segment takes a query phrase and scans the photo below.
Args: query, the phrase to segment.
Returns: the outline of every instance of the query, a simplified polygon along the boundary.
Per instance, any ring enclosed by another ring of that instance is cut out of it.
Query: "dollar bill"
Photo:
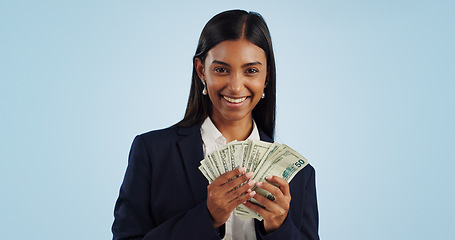
[[[242,143],[242,147],[243,149],[242,151],[243,155],[241,160],[242,164],[241,165],[242,167],[246,167],[248,163],[247,162],[249,156],[249,152],[250,146],[252,141],[246,141]]]
[[[222,174],[242,166],[246,168],[246,172],[250,171],[254,173],[252,179],[258,182],[268,182],[264,177],[271,176],[278,176],[290,182],[295,175],[308,164],[307,160],[293,149],[284,144],[272,143],[248,140],[246,141],[234,141],[208,154],[206,158],[201,160],[199,168],[201,172],[207,179],[210,183]],[[255,218],[262,221],[262,216],[241,204],[235,208],[234,213],[242,219]],[[254,185],[253,189],[259,194],[266,197],[272,201],[276,198],[269,192]],[[249,200],[256,204],[261,205],[253,198]]]
[[[265,154],[267,152],[271,145],[271,143],[260,141],[252,141],[250,144],[250,152],[248,158],[247,162],[246,160],[247,165],[245,166],[247,172],[251,171],[254,172],[260,161]]]
[[[215,168],[217,172],[217,177],[224,173],[225,168],[222,165],[220,160],[219,159],[219,155],[218,151],[216,151],[208,155],[208,157],[210,161]]]
[[[251,218],[255,218],[262,222],[263,218],[261,215],[254,211],[241,204],[235,208],[234,213],[235,215],[239,216],[240,219],[245,220]]]
[[[222,173],[228,172],[232,170],[231,167],[231,163],[230,163],[228,146],[226,145],[217,150],[216,159],[221,167],[223,169],[220,169]]]
[[[213,167],[210,162],[206,159],[205,159],[201,161],[201,165],[199,169],[202,171],[201,168],[205,170],[201,173],[205,174],[203,175],[207,174],[209,178],[208,177],[209,182],[212,182],[215,178],[216,180],[217,175],[215,173],[215,169],[214,171]]]
[[[228,144],[229,153],[229,157],[231,166],[231,170],[233,170],[241,166],[242,164],[242,160],[243,150],[242,146],[243,142],[239,142],[235,141],[237,142],[232,142]]]
[[[254,180],[259,181],[264,181],[266,176],[270,176],[274,175],[282,178],[289,182],[290,182],[295,175],[308,164],[308,160],[291,148],[283,144],[285,148],[276,155],[270,160],[265,163],[253,178]]]
[[[264,164],[260,170],[253,178],[256,181],[267,181],[265,178],[268,176],[276,176],[280,177],[284,179],[289,183],[295,175],[308,164],[308,161],[302,156],[298,153],[292,149],[286,146],[286,148],[284,149],[270,161],[268,161]],[[264,196],[273,201],[275,198],[271,193],[265,190],[260,188],[254,187],[253,189],[259,194]]]
[[[214,178],[207,172],[206,168],[202,165],[198,167],[198,168],[206,178],[209,182],[209,183],[213,182],[215,178]]]
[[[273,157],[276,153],[276,151],[279,151],[283,145],[281,144],[275,143],[274,143],[267,145],[269,146],[265,153],[261,154],[262,156],[260,160],[252,171],[255,173],[258,172],[255,170],[259,170],[263,168],[261,167],[270,160],[267,159],[272,159],[272,155]]]

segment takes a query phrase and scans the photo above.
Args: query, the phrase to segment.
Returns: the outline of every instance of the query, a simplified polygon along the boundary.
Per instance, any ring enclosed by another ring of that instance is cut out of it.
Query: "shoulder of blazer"
[[[182,136],[186,136],[196,134],[200,134],[200,124],[196,124],[188,127],[183,127],[174,125],[170,127],[162,129],[154,130],[144,133],[138,135],[146,141],[153,141],[154,139],[159,140],[176,140],[180,138]]]
[[[179,152],[183,161],[193,161],[186,158],[191,157],[198,158],[199,160],[203,159],[202,139],[200,129],[200,125],[196,124],[189,127],[172,126],[164,129],[155,130],[138,135],[136,138],[140,139],[143,143],[149,156],[162,156],[172,152],[175,153]]]

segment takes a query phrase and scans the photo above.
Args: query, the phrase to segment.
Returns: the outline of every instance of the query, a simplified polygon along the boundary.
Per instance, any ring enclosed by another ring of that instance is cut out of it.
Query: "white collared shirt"
[[[253,219],[242,220],[233,213],[231,215],[227,221],[225,225],[226,229],[224,240],[255,240],[256,238],[254,223]],[[226,139],[220,132],[213,123],[208,116],[201,126],[201,133],[203,144],[204,157],[207,157],[207,153],[209,153],[227,144]],[[253,129],[250,135],[247,139],[252,140],[260,140],[259,132],[254,121],[253,122]]]

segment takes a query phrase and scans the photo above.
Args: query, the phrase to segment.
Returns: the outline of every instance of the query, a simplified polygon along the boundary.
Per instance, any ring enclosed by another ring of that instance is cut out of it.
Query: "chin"
[[[232,113],[230,114],[224,114],[222,115],[225,120],[232,121],[236,121],[245,120],[243,119],[248,118],[252,116],[251,114],[239,113],[232,114]]]

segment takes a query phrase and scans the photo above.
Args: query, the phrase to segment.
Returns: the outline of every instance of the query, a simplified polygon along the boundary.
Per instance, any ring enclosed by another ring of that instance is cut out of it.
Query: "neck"
[[[234,140],[241,141],[246,140],[249,136],[251,133],[253,129],[253,123],[252,116],[248,118],[237,121],[229,121],[221,119],[211,118],[212,121],[217,128],[226,139],[227,142],[230,142]]]

